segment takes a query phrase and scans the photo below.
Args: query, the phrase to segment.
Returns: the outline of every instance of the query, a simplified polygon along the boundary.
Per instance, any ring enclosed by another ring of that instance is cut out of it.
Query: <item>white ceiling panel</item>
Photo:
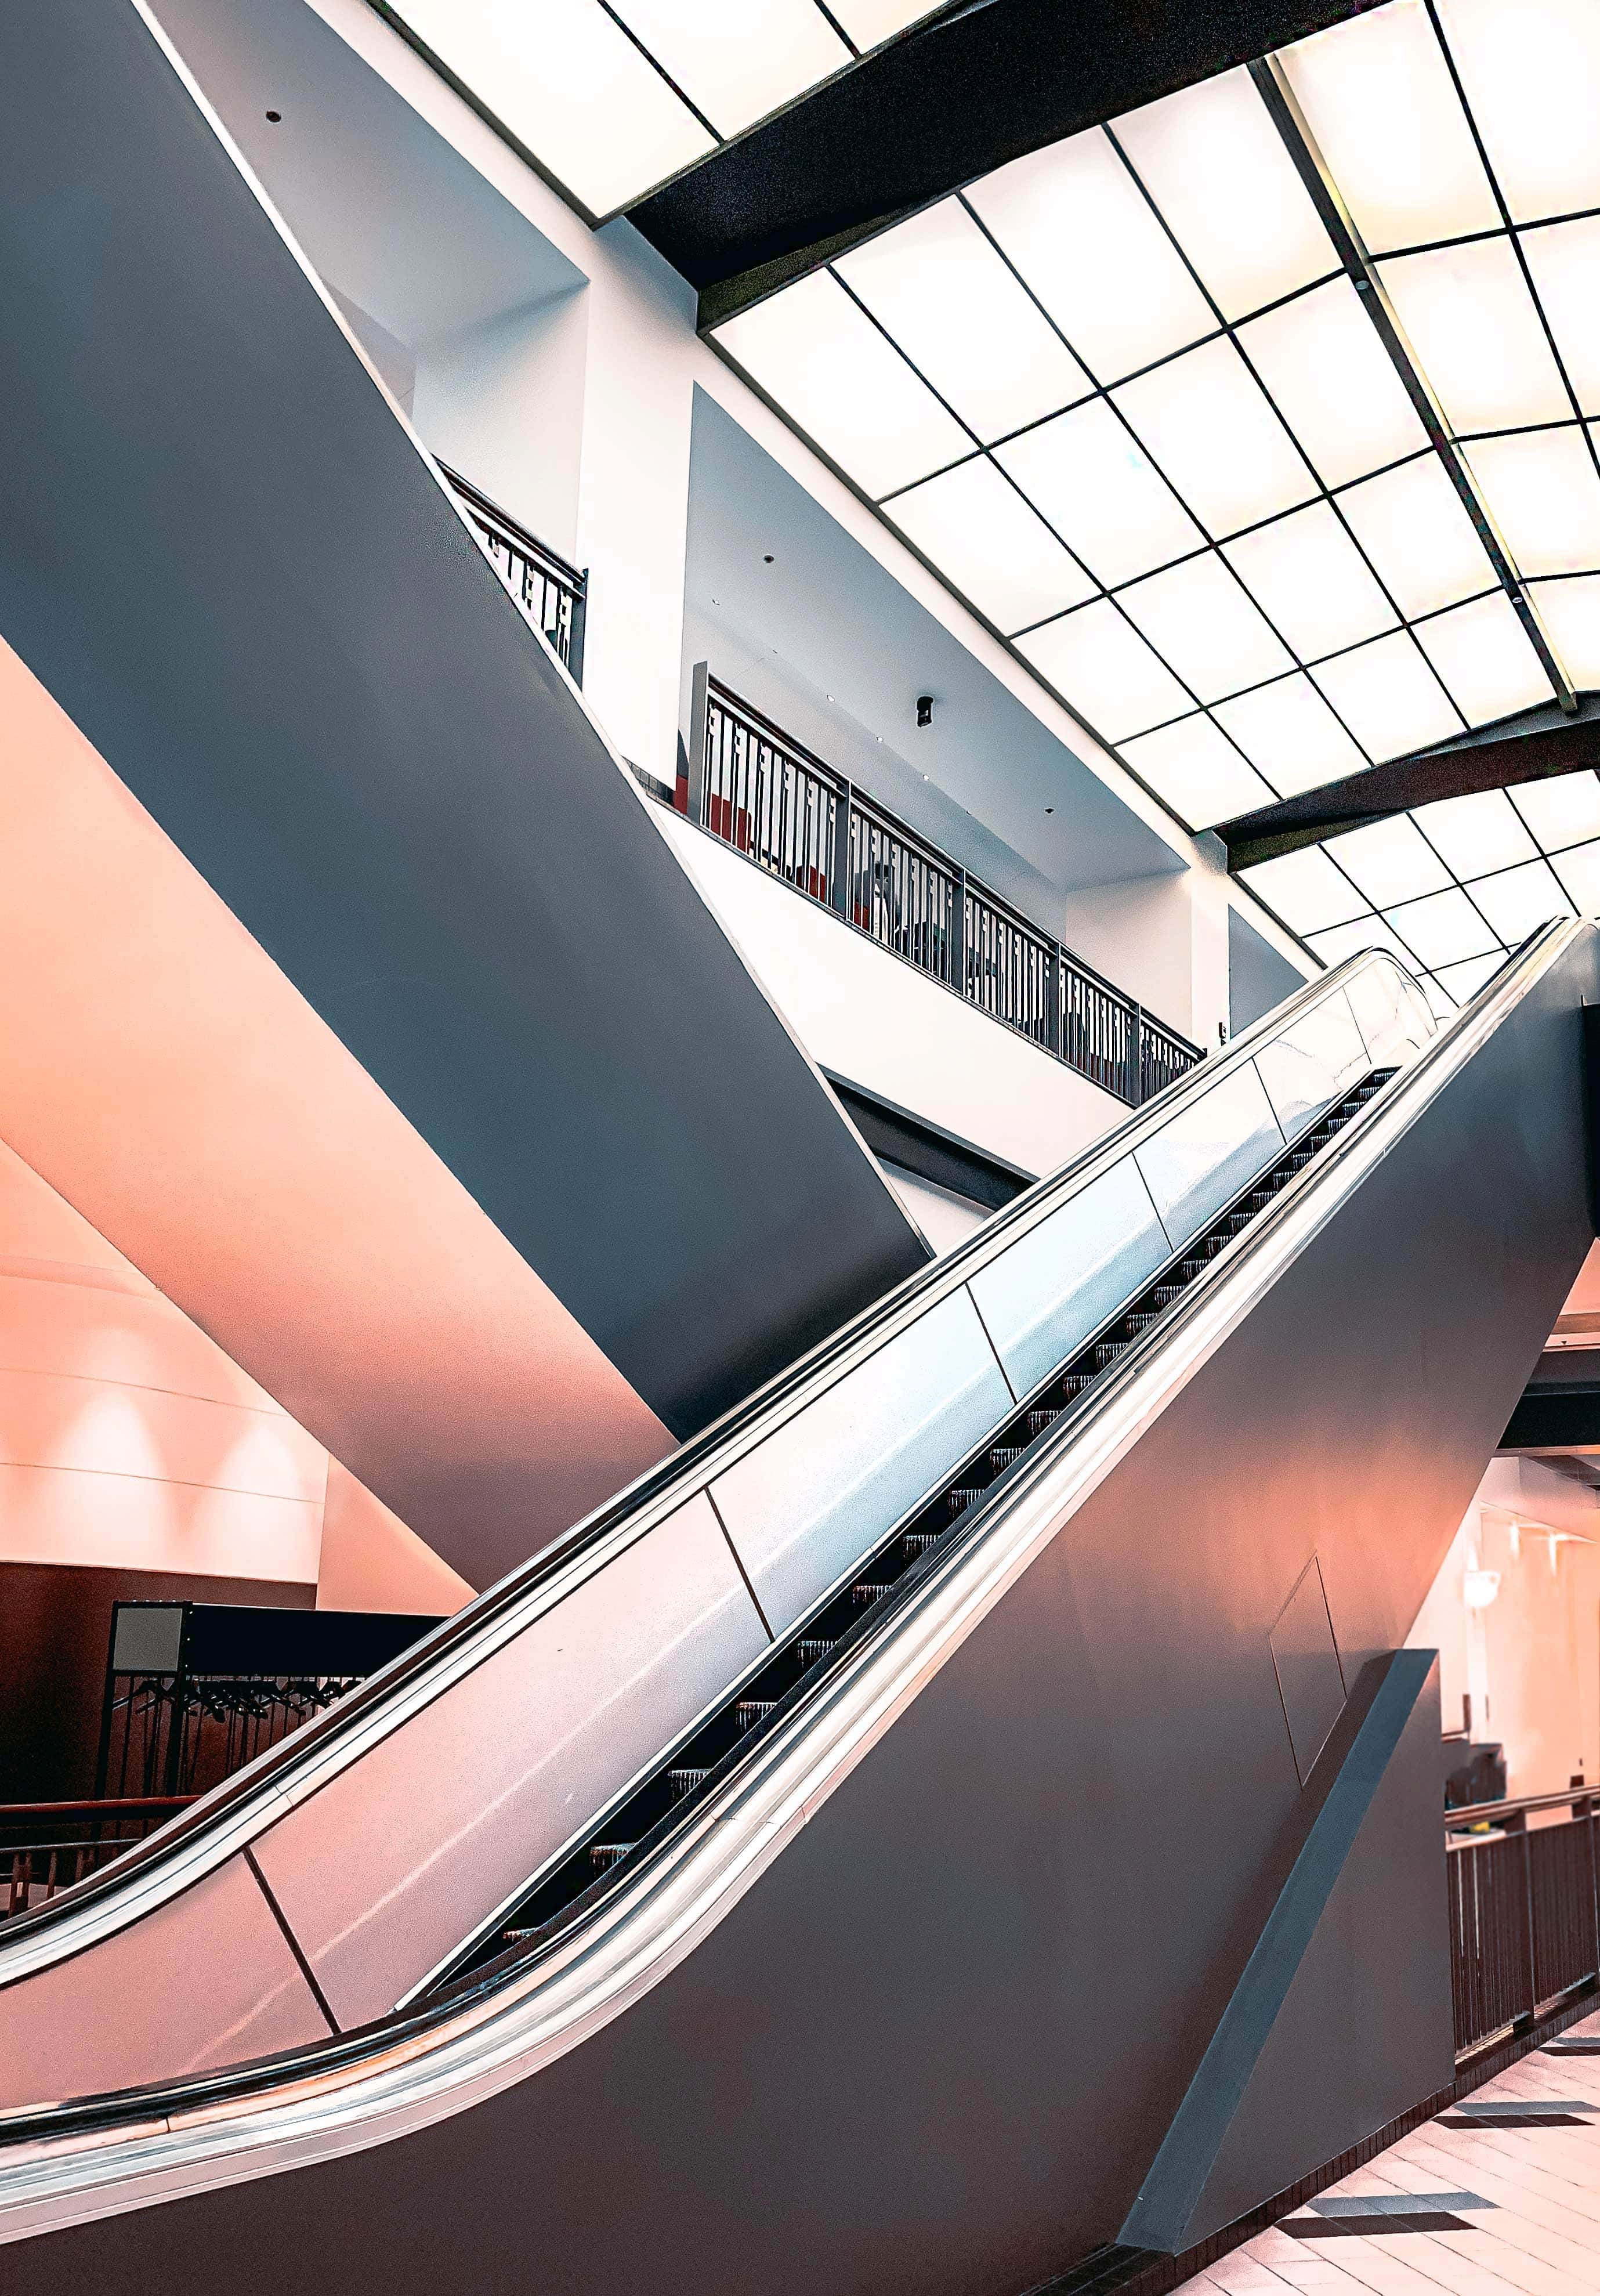
[[[1330,968],[1369,949],[1382,949],[1397,957],[1409,970],[1415,971],[1416,959],[1392,931],[1378,915],[1367,914],[1351,922],[1307,936],[1309,947]]]
[[[1579,914],[1588,916],[1600,914],[1600,841],[1568,849],[1555,857],[1551,865]]]
[[[1600,142],[1595,128],[1600,115],[1600,12],[1591,0],[1439,0],[1440,20],[1491,166],[1514,219],[1521,223],[1600,205]]]
[[[1500,592],[1461,606],[1417,626],[1416,637],[1469,726],[1484,725],[1554,699],[1554,689],[1509,600]]]
[[[1241,877],[1292,930],[1307,935],[1362,916],[1368,906],[1348,878],[1319,847],[1310,847],[1241,871]]]
[[[615,10],[643,45],[725,138],[731,137],[814,83],[849,63],[851,53],[811,0],[611,0]]]
[[[1513,785],[1506,794],[1542,851],[1550,855],[1600,837],[1600,779],[1592,770],[1586,770]]]
[[[1216,320],[1138,186],[1102,130],[1095,129],[1015,160],[971,187],[966,197],[1099,381],[1111,382],[1215,330]]]
[[[1205,828],[1272,802],[1274,793],[1206,715],[1196,715],[1123,744],[1123,753],[1136,771],[1192,829]]]
[[[1133,585],[1120,594],[1120,604],[1145,636],[1203,702],[1283,675],[1292,667],[1292,659],[1241,586],[1216,554],[1208,553]]]
[[[1520,571],[1527,578],[1600,570],[1600,481],[1584,427],[1571,423],[1563,428],[1508,434],[1474,441],[1464,450],[1481,495]]]
[[[1332,506],[1317,502],[1225,545],[1224,554],[1301,660],[1307,660],[1349,647],[1396,626],[1397,615]]]
[[[837,261],[833,267],[930,383],[986,443],[1085,398],[1091,389],[1087,376],[965,209],[955,200],[941,202]]]
[[[1112,123],[1114,135],[1225,317],[1235,320],[1338,268],[1336,252],[1249,75],[1242,67],[1178,92]]]
[[[1571,904],[1555,879],[1548,863],[1541,859],[1474,882],[1470,888],[1472,898],[1507,949],[1516,947],[1547,919],[1571,914]]]
[[[1213,715],[1282,798],[1366,769],[1369,762],[1320,694],[1301,672],[1217,704]]]
[[[1464,891],[1453,888],[1385,911],[1389,922],[1423,964],[1432,970],[1486,953],[1495,947],[1495,935]]]
[[[1590,217],[1523,233],[1519,237],[1538,294],[1581,410],[1589,416],[1600,414],[1600,217]]]
[[[1283,52],[1282,63],[1314,135],[1367,246],[1375,254],[1495,227],[1499,215],[1422,0],[1389,0],[1389,4],[1308,38]]]
[[[608,212],[715,149],[717,141],[595,0],[562,0],[536,12],[522,0],[481,0],[466,8],[457,0],[402,0],[396,12],[443,62],[581,203],[597,215]]]
[[[1101,398],[1074,410],[996,448],[996,458],[1095,576],[1109,585],[1129,579],[1201,546],[1205,537],[1110,405]]]
[[[984,615],[1004,632],[1013,632],[1086,601],[1094,594],[1094,584],[1006,478],[985,457],[978,456],[893,498],[887,512],[895,525]]]
[[[1442,966],[1435,978],[1457,1006],[1466,1004],[1491,977],[1500,970],[1505,961],[1505,951],[1496,950],[1461,964]]]
[[[1509,239],[1501,236],[1406,257],[1381,266],[1381,275],[1415,356],[1457,435],[1567,419],[1572,409]]]
[[[1350,280],[1342,275],[1240,327],[1239,343],[1317,473],[1328,487],[1338,487],[1426,447],[1428,434]]]
[[[1577,687],[1587,689],[1600,688],[1600,574],[1536,582],[1530,586],[1530,594],[1558,658]]]
[[[1347,726],[1376,762],[1448,738],[1461,730],[1459,718],[1409,636],[1399,632],[1317,665],[1314,678]]]
[[[1448,888],[1451,877],[1438,855],[1407,816],[1397,816],[1326,840],[1325,849],[1374,906],[1382,910]]]
[[[837,281],[825,271],[809,275],[718,327],[715,338],[809,437],[871,496],[882,496],[971,452],[972,439]]]
[[[1112,603],[1101,600],[1017,639],[1018,648],[1104,739],[1120,742],[1193,709],[1193,699]]]
[[[1431,454],[1342,492],[1339,499],[1343,515],[1402,612],[1415,619],[1493,586],[1495,571],[1470,517],[1439,458]]]
[[[1415,809],[1411,818],[1457,879],[1465,880],[1506,869],[1536,857],[1537,849],[1523,824],[1503,791],[1492,790],[1441,800]]]
[[[1112,397],[1153,459],[1201,523],[1218,538],[1306,500],[1317,490],[1312,473],[1234,344],[1217,339],[1119,388]]]

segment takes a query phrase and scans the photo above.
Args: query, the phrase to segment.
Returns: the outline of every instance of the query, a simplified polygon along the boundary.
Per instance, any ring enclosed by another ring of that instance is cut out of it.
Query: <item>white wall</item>
[[[797,1037],[816,1063],[1038,1177],[1055,1169],[1129,1114],[1125,1105],[1061,1063],[676,814],[641,798]]]
[[[417,349],[412,412],[417,429],[433,453],[474,483],[559,554],[575,562],[579,555],[578,504],[588,312],[586,296],[576,288],[430,339]]]
[[[1505,1458],[1493,1461],[1407,1639],[1408,1646],[1440,1650],[1441,1707],[1446,1728],[1460,1727],[1464,1694],[1472,1697],[1473,1736],[1505,1745],[1510,1793],[1516,1797],[1564,1789],[1574,1775],[1600,1779],[1600,1505],[1594,1492],[1531,1459]],[[1494,1600],[1484,1609],[1470,1609],[1465,1600],[1467,1575],[1479,1570],[1498,1574]]]

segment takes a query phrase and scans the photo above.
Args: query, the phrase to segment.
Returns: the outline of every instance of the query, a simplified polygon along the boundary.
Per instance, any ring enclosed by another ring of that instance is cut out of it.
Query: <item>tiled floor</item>
[[[1577,2024],[1287,2218],[1184,2284],[1196,2296],[1288,2296],[1301,2289],[1314,2296],[1600,2296],[1600,2013]]]

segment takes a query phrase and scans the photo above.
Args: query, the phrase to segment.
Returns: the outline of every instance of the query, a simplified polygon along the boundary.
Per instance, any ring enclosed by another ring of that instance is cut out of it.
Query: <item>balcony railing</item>
[[[690,818],[917,968],[1130,1105],[1145,1103],[1201,1060],[1201,1051],[1144,1012],[1079,959],[709,676],[704,664],[696,667],[687,775],[678,783],[676,803]]]
[[[507,590],[529,620],[544,634],[578,685],[582,680],[587,576],[544,545],[472,483],[441,463],[440,470],[487,543],[490,557]]]
[[[1574,1791],[1450,1811],[1446,1821],[1454,2016],[1457,2061],[1516,2035],[1600,1979],[1600,1871],[1596,1863],[1597,1789]],[[1529,1816],[1550,1818],[1565,1810],[1568,1821],[1529,1825]]]

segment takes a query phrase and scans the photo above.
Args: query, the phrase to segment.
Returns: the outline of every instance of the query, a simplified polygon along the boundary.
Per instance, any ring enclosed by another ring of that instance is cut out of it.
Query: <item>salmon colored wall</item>
[[[11,1387],[12,1456],[4,1474],[15,1543],[100,1538],[84,1513],[65,1520],[53,1470],[118,1479],[119,1538],[221,1557],[240,1575],[298,1575],[314,1567],[323,1445],[466,1583],[480,1587],[532,1553],[672,1447],[666,1429],[131,795],[12,652],[0,644],[0,975],[13,986],[0,1037],[0,1136],[149,1279],[130,1283],[126,1261],[102,1251],[94,1311],[58,1278],[28,1294],[41,1362],[25,1353]],[[139,1365],[152,1331],[176,1332],[151,1284],[193,1321],[170,1345],[190,1363],[199,1325],[230,1359],[144,1383],[140,1410],[129,1412],[114,1374],[103,1393],[65,1390],[103,1345],[113,1364]],[[393,1521],[338,1507],[338,1570],[361,1585]]]
[[[278,1583],[296,1601],[315,1586],[323,1606],[441,1612],[456,1608],[472,1591],[12,1150],[0,1142],[0,1562]]]

